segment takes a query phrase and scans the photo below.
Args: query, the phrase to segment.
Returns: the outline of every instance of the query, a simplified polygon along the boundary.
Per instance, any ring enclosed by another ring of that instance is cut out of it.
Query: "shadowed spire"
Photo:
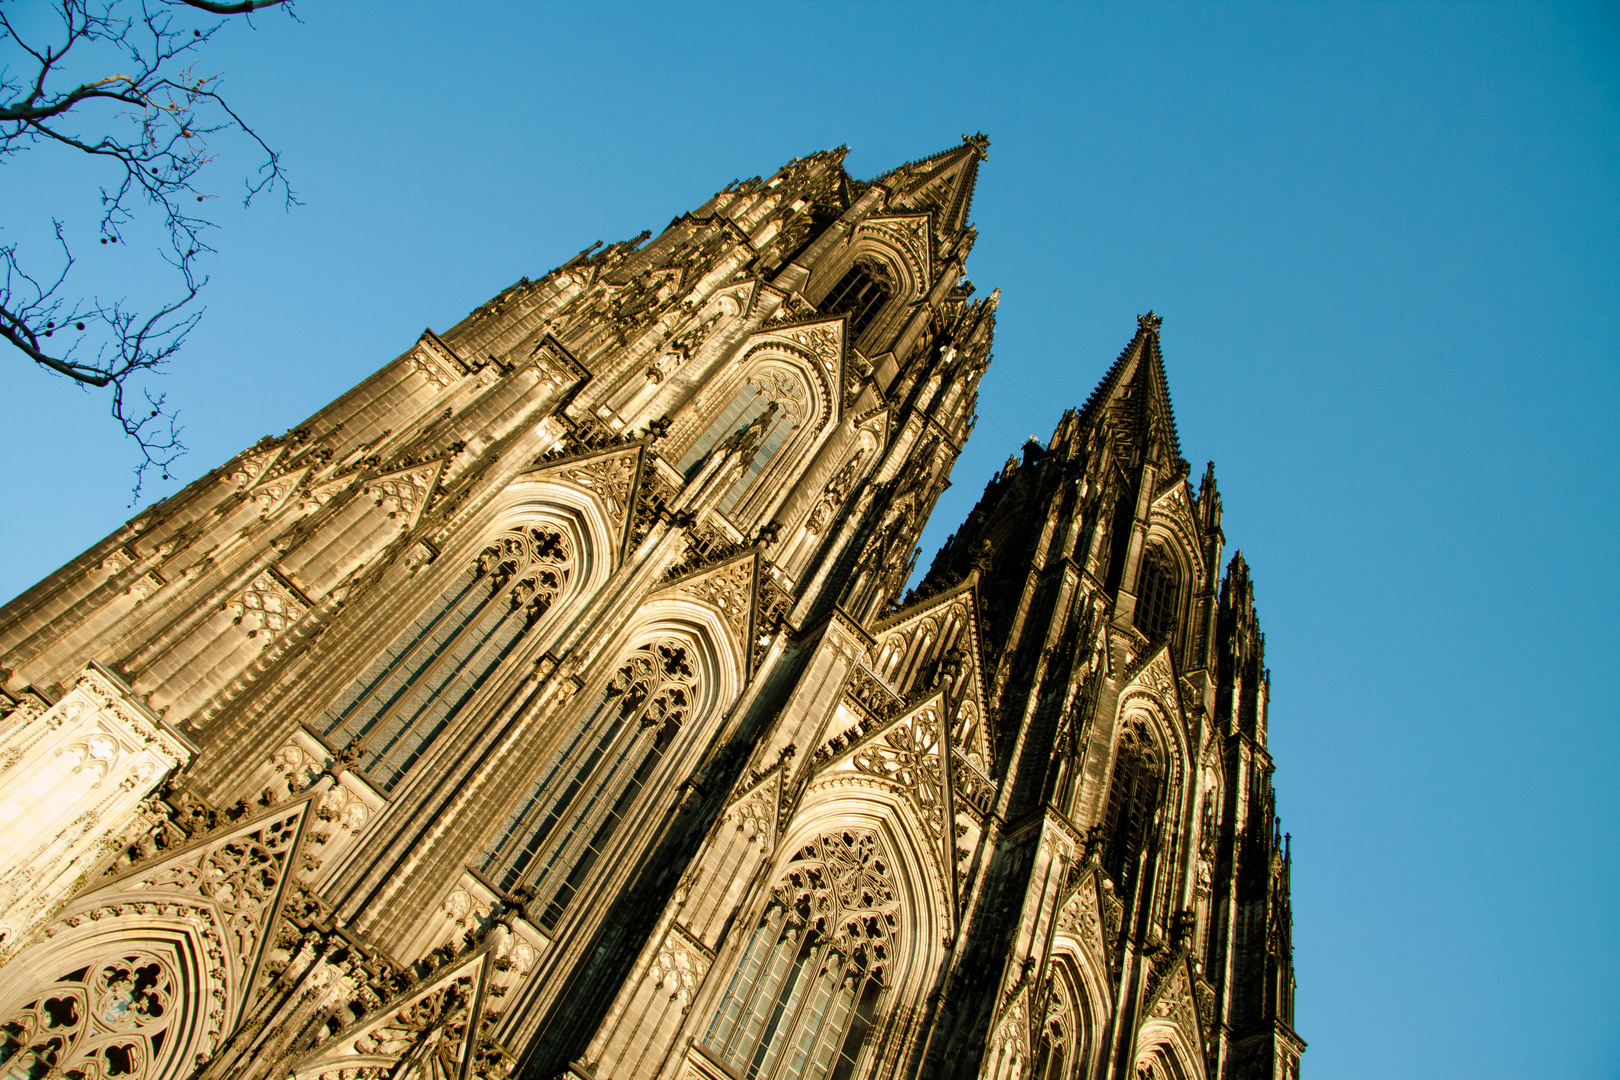
[[[1173,469],[1183,461],[1159,344],[1163,319],[1151,311],[1138,317],[1138,331],[1088,399],[1078,419],[1082,430],[1100,424],[1119,450],[1133,461],[1150,461]]]

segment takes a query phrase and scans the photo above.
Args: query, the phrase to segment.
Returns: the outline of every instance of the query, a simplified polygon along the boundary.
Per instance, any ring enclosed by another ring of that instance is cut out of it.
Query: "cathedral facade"
[[[863,183],[832,150],[726,188],[658,235],[587,250],[538,281],[520,280],[442,335],[433,333],[293,431],[261,442],[124,526],[0,611],[0,1076],[156,1080],[563,1077],[585,1080],[924,1077],[1006,1080],[1295,1080],[1304,1043],[1294,1033],[1288,848],[1274,812],[1263,643],[1242,555],[1227,561],[1213,467],[1194,485],[1177,441],[1154,315],[1147,314],[1088,402],[1006,464],[912,592],[918,537],[972,428],[998,306],[964,278],[974,183],[989,142],[980,135]]]

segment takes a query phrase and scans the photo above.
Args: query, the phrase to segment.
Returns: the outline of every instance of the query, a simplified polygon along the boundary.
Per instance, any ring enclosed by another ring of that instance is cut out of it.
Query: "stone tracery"
[[[66,972],[0,1023],[0,1062],[8,1077],[61,1076],[79,1080],[100,1080],[104,1077],[128,1076],[135,1080],[157,1080],[161,1077],[181,1075],[164,1050],[171,1026],[185,1016],[175,993],[182,980],[174,968],[174,957],[147,950],[119,952]]]
[[[501,661],[544,616],[577,576],[578,560],[567,532],[554,526],[538,524],[507,529],[497,535],[441,595],[436,605],[415,620],[325,714],[321,728],[326,738],[360,751],[360,766],[386,790],[395,786],[466,700],[479,678]]]
[[[887,854],[877,835],[866,828],[822,832],[801,845],[787,863],[705,1035],[704,1044],[723,1061],[752,1075],[769,1075],[781,1064],[791,1076],[826,1076],[836,1059],[854,1060],[873,1022],[894,960],[895,938],[899,931],[900,890]]]
[[[1185,479],[1150,317],[1087,406],[1007,464],[919,588],[901,601],[921,529],[971,428],[996,310],[964,277],[974,176],[988,144],[978,136],[865,183],[845,175],[835,150],[734,185],[656,237],[589,249],[540,281],[521,280],[440,339],[431,334],[353,393],[104,541],[0,626],[0,788],[26,770],[53,769],[71,803],[42,858],[56,878],[0,878],[0,907],[41,895],[0,941],[41,982],[0,1016],[11,1063],[43,1051],[87,1076],[332,1079],[558,1073],[845,1077],[953,1070],[1055,1080],[1077,1076],[1114,1012],[1221,1034],[1267,1028],[1280,1075],[1296,1076],[1284,840],[1233,833],[1231,802],[1271,829],[1264,667],[1244,564],[1214,581],[1222,540],[1212,475],[1195,496]],[[171,720],[200,742],[153,755],[89,729],[60,690],[98,656],[112,657],[149,734]],[[1267,870],[1264,955],[1233,959],[1187,925],[1221,918],[1227,853],[1255,851]],[[1263,972],[1281,1004],[1264,1017],[1232,1017],[1214,993]],[[1118,1063],[1159,1070],[1160,1028],[1119,1033]],[[1173,556],[1176,589],[1132,576],[1138,536]],[[43,716],[70,725],[41,766],[17,737]],[[546,484],[572,508],[519,519],[512,508]],[[84,872],[119,894],[57,909]],[[1130,988],[1121,957],[1152,954],[1147,990]],[[311,812],[307,845],[295,857],[287,812]],[[1248,736],[1240,754],[1204,734],[1222,729]],[[206,977],[194,1001],[181,990],[189,963]],[[1116,600],[1136,587],[1141,634]],[[210,834],[271,806],[256,829]],[[196,647],[180,687],[176,640]],[[1108,808],[1110,761],[1127,790]],[[1160,995],[1176,962],[1191,974]],[[1031,780],[1051,760],[1061,782]]]
[[[638,794],[649,770],[657,763],[690,717],[699,691],[699,667],[688,642],[678,638],[659,638],[631,650],[611,674],[596,705],[585,712],[551,763],[541,771],[486,851],[479,869],[502,890],[545,890],[553,902],[542,912],[542,921],[559,919],[607,839],[603,828],[614,829],[629,808],[622,801]]]

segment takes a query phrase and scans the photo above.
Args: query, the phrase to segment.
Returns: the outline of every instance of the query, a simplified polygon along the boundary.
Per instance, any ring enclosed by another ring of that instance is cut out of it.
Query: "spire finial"
[[[1151,310],[1144,315],[1137,315],[1138,321],[1139,329],[1145,331],[1157,331],[1162,327],[1163,319]]]
[[[990,143],[990,138],[981,131],[972,135],[962,134],[963,143],[973,148],[981,159],[987,160],[987,150]]]

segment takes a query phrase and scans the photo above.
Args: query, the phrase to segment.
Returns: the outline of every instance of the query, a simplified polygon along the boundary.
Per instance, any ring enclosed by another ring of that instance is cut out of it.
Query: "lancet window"
[[[886,270],[874,260],[862,260],[853,265],[825,296],[820,305],[820,311],[826,314],[849,314],[849,336],[852,341],[858,339],[872,323],[888,301],[893,292]]]
[[[846,1080],[853,1075],[863,1044],[877,1022],[893,960],[900,897],[889,858],[871,831],[849,829],[819,835],[796,852],[748,941],[704,1039],[704,1045],[743,1080],[765,1077]]]
[[[1170,635],[1174,630],[1178,589],[1174,568],[1169,556],[1161,547],[1153,546],[1147,549],[1139,571],[1135,621],[1137,626],[1150,640],[1159,641]]]
[[[566,590],[575,572],[575,557],[565,533],[540,525],[503,531],[426,611],[389,646],[322,717],[321,731],[331,742],[359,750],[358,765],[371,781],[387,791],[393,788],[484,681]]]
[[[1034,1041],[1032,1067],[1027,1074],[1028,1080],[1067,1080],[1072,1076],[1084,1077],[1084,1061],[1085,1035],[1090,1025],[1083,1022],[1075,1006],[1076,999],[1071,962],[1065,955],[1054,956],[1048,986],[1050,995],[1044,1002],[1045,1018]]]
[[[1042,1029],[1035,1048],[1034,1066],[1030,1075],[1032,1080],[1060,1080],[1064,1077],[1065,1057],[1065,1048],[1063,1034],[1058,1025],[1049,1022]]]
[[[1141,857],[1149,841],[1163,789],[1165,761],[1162,753],[1144,723],[1137,721],[1126,726],[1120,737],[1110,787],[1107,824],[1108,845],[1103,858],[1104,867],[1118,884],[1120,895],[1128,900],[1135,888]]]
[[[712,451],[723,445],[736,449],[745,463],[744,471],[719,502],[722,513],[729,513],[802,423],[806,410],[805,396],[798,379],[784,371],[768,366],[751,372],[726,406],[711,421],[705,430],[680,459],[678,467],[689,479],[697,473]]]
[[[485,853],[479,871],[503,893],[525,892],[548,900],[538,921],[548,932],[557,925],[677,735],[690,718],[699,685],[698,667],[687,643],[667,638],[634,649],[612,676],[596,704],[574,725],[561,752],[530,786]]]

